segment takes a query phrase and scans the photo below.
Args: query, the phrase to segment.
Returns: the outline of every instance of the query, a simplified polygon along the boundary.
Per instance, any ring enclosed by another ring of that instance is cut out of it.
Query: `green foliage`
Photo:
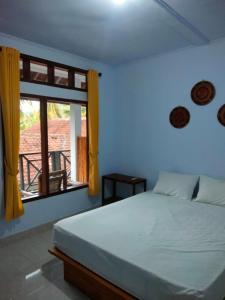
[[[84,118],[86,117],[86,107],[85,106],[81,106],[81,117]]]
[[[20,100],[20,130],[22,131],[33,126],[35,124],[40,122],[40,109],[39,102],[25,99]],[[48,119],[50,120],[57,119],[61,119],[68,120],[70,117],[70,106],[69,104],[65,104],[50,102],[48,102]],[[81,107],[81,117],[84,118],[86,117],[86,107],[82,106]]]
[[[40,119],[39,110],[38,111],[33,102],[34,101],[26,100],[21,100],[20,105],[20,130],[22,131],[30,127],[36,123],[38,123]]]
[[[48,119],[52,120],[53,119],[69,119],[70,115],[70,105],[66,104],[62,104],[50,102],[49,104],[48,102]]]

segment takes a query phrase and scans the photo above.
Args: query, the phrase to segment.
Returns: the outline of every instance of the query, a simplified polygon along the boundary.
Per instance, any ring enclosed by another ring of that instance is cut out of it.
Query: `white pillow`
[[[165,195],[178,197],[183,200],[191,200],[193,195],[194,190],[199,178],[198,176],[175,173],[169,172],[160,172],[158,181],[153,191],[155,193],[161,194]]]
[[[197,195],[197,198],[193,201],[197,201],[216,205],[225,206],[225,181],[223,180],[216,179],[206,176],[200,176],[200,180],[199,191]]]

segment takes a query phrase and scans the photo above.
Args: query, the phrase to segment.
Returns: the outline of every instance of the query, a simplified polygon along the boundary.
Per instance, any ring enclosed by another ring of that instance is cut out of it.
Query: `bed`
[[[225,292],[225,208],[191,201],[186,201],[173,197],[146,192],[119,202],[65,219],[55,224],[53,238],[54,248],[49,251],[64,261],[66,279],[74,283],[93,298],[98,299],[138,299],[161,300],[195,300],[199,299],[210,300],[223,300]]]

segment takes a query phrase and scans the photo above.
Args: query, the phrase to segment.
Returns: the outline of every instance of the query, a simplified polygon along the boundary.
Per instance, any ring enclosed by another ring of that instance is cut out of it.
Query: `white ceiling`
[[[166,52],[192,45],[200,45],[225,36],[225,0],[126,0],[125,4],[119,6],[114,4],[113,0],[14,0],[0,0],[0,31],[42,44],[90,58],[103,61],[112,64],[118,64],[136,59]]]

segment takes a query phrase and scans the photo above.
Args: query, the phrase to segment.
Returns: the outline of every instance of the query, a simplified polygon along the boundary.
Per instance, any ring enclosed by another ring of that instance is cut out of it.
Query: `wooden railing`
[[[31,153],[23,153],[19,154],[19,181],[21,190],[28,192],[32,192],[38,189],[38,178],[40,174],[41,176],[42,171],[41,156],[41,152],[35,152]],[[59,151],[49,151],[48,155],[49,159],[49,168],[50,172],[61,170],[66,170],[67,174],[67,179],[70,177],[71,171],[70,150],[61,150]]]
[[[38,181],[39,176],[42,174],[41,152],[34,152],[32,153],[23,153],[19,154],[19,178],[18,178],[21,190],[28,193],[37,192],[39,188]],[[62,170],[66,171],[67,180],[68,184],[70,183],[71,171],[71,155],[70,150],[61,150],[57,151],[49,151],[48,155],[49,159],[49,172],[52,172]],[[85,183],[88,181],[87,170],[87,137],[77,137],[77,181],[80,182]]]

